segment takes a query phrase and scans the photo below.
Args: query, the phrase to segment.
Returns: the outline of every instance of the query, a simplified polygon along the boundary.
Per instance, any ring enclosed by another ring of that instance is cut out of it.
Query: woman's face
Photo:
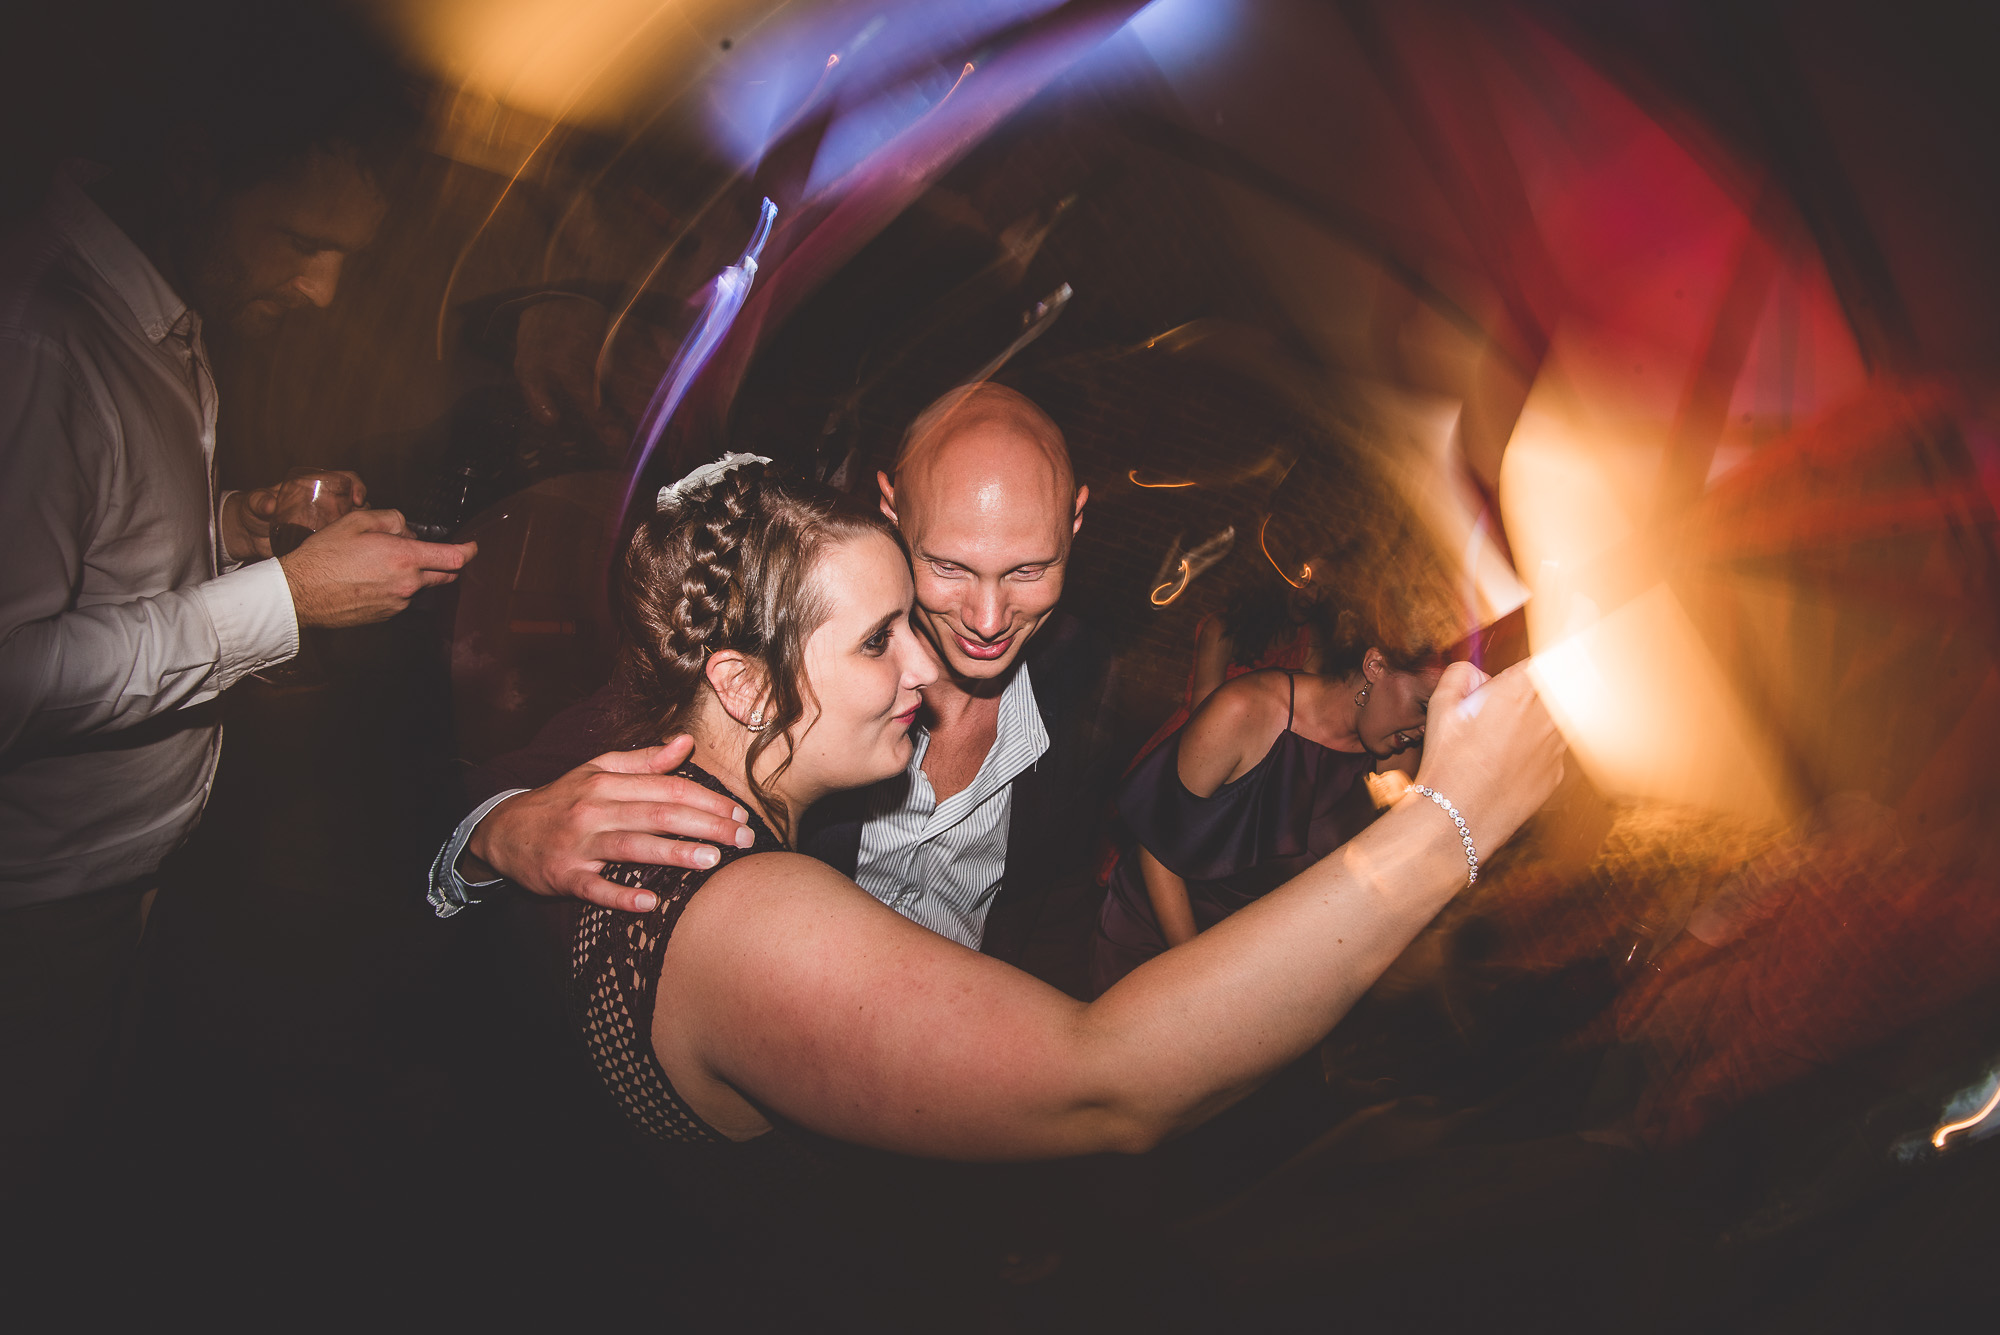
[[[940,668],[927,642],[912,627],[913,583],[902,549],[885,535],[870,532],[836,544],[825,551],[813,575],[832,604],[829,616],[809,637],[804,648],[807,713],[793,734],[798,738],[791,775],[821,793],[867,786],[903,771],[914,747],[909,732],[921,703],[921,689],[936,680]]]
[[[1425,732],[1427,705],[1441,677],[1442,668],[1427,668],[1413,673],[1395,669],[1377,650],[1370,649],[1365,659],[1363,671],[1368,683],[1368,697],[1358,712],[1357,727],[1365,749],[1380,758],[1392,755],[1420,742]]]

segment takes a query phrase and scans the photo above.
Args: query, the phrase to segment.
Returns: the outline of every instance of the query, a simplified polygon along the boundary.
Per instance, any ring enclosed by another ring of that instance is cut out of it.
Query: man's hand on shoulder
[[[279,559],[292,592],[297,618],[301,626],[344,627],[383,621],[405,609],[418,589],[451,582],[477,552],[477,543],[425,543],[408,536],[402,517],[397,511],[356,509],[311,536],[297,550]]]
[[[622,862],[696,868],[713,867],[720,857],[713,843],[748,848],[753,840],[744,809],[731,798],[669,773],[688,759],[693,740],[683,735],[657,747],[601,755],[546,785],[501,801],[475,828],[460,861],[460,873],[475,881],[503,876],[540,895],[579,898],[607,908],[643,913],[655,905],[651,893],[611,883],[600,874],[607,863]]]

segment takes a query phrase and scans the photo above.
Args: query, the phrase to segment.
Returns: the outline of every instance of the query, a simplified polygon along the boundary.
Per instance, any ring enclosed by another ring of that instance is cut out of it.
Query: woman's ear
[[[735,721],[747,727],[761,726],[768,711],[769,682],[762,665],[737,651],[723,650],[710,655],[704,669],[706,679],[727,712]]]
[[[1378,649],[1372,647],[1365,651],[1362,667],[1363,674],[1370,683],[1379,682],[1386,673],[1388,665],[1386,659]]]

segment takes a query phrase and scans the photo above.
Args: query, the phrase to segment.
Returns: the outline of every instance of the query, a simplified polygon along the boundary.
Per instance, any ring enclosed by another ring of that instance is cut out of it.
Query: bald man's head
[[[965,682],[1004,675],[1059,599],[1071,539],[1079,527],[1088,489],[1077,487],[1063,435],[1047,415],[1021,394],[989,382],[954,390],[920,414],[907,433],[892,476],[879,473],[883,511],[898,523],[913,550],[920,618],[954,675]]]
[[[1061,484],[1074,491],[1074,477],[1066,442],[1060,429],[1039,407],[1019,392],[990,381],[954,388],[927,407],[906,431],[892,471],[898,485],[910,471],[932,467],[946,447],[970,435],[1000,435],[1032,448],[1056,472]]]

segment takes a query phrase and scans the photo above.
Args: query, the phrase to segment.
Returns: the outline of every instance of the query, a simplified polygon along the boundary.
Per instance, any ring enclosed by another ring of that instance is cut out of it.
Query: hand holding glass
[[[270,516],[270,546],[273,555],[281,557],[295,551],[314,533],[358,507],[363,499],[357,475],[342,471],[297,469],[275,488],[276,500]]]

